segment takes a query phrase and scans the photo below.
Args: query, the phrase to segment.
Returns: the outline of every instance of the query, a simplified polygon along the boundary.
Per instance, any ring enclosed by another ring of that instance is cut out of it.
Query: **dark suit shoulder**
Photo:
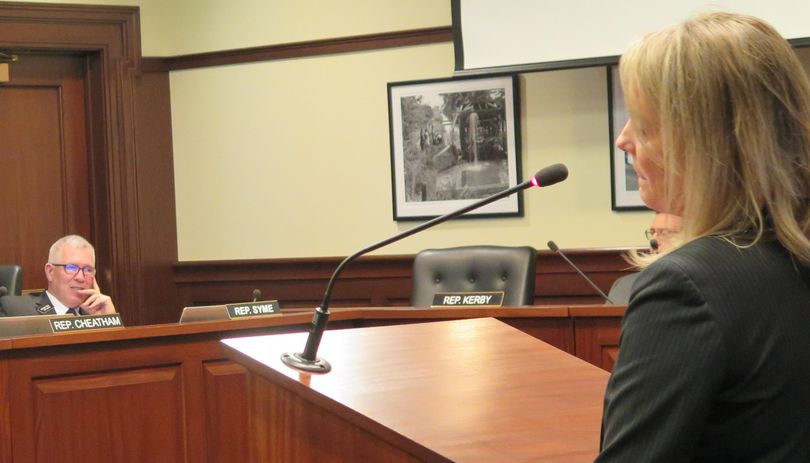
[[[752,266],[759,269],[763,265],[784,265],[791,262],[790,255],[777,240],[763,239],[754,244],[743,242],[734,243],[726,239],[715,236],[707,236],[688,243],[662,258],[676,264],[692,273],[697,272],[704,272],[713,273],[724,264],[731,262],[739,266],[738,271],[746,270]]]
[[[606,393],[604,452],[599,461],[673,461],[677,456],[686,461],[810,461],[810,398],[806,393],[810,380],[810,319],[808,278],[798,263],[777,241],[765,239],[754,244],[729,241],[718,237],[705,237],[683,245],[647,267],[638,278],[623,323],[619,356]]]

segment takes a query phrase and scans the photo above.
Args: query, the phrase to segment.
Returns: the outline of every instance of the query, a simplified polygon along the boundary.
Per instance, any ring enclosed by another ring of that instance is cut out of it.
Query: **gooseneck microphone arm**
[[[435,218],[364,248],[345,258],[338,266],[332,275],[327,285],[321,304],[316,310],[312,321],[304,350],[300,353],[284,353],[281,358],[284,363],[293,368],[305,371],[325,373],[332,369],[326,360],[317,358],[317,351],[324,331],[328,322],[329,314],[328,308],[334,283],[346,265],[362,255],[390,244],[473,210],[508,196],[518,191],[534,186],[543,187],[552,185],[566,179],[569,172],[564,164],[554,164],[538,171],[531,179],[449,213]]]
[[[549,241],[547,244],[550,250],[551,250],[560,256],[584,279],[589,283],[591,287],[595,289],[605,300],[608,304],[615,305],[615,303],[587,276],[570,260],[568,258],[559,248],[554,241]]]

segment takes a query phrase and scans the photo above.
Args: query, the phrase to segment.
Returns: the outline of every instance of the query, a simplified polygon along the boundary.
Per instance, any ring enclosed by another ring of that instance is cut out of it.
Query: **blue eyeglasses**
[[[81,270],[85,276],[89,277],[93,277],[96,273],[96,268],[91,266],[81,267],[75,264],[52,264],[52,265],[64,268],[65,273],[71,276],[74,276]]]

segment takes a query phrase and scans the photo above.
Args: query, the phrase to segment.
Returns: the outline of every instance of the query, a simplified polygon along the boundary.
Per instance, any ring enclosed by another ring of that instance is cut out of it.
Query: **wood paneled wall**
[[[342,259],[338,257],[316,258],[184,262],[174,265],[175,281],[181,305],[186,306],[221,304],[250,300],[254,289],[261,290],[263,299],[277,299],[283,308],[313,308],[319,304],[330,276]],[[332,307],[375,307],[408,306],[410,297],[413,255],[366,256],[346,267],[334,287]],[[582,304],[600,304],[604,300],[562,258],[549,251],[539,251],[536,274],[535,305],[560,304],[565,305]],[[633,271],[623,257],[627,249],[588,249],[567,251],[566,255],[606,293],[617,278]],[[176,318],[182,310],[178,306]]]

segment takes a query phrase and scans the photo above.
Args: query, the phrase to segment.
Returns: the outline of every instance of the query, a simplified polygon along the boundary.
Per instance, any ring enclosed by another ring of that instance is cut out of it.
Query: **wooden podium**
[[[603,399],[608,373],[491,317],[406,325],[326,331],[319,353],[333,365],[330,373],[316,376],[291,369],[279,361],[282,352],[301,352],[307,335],[302,333],[224,339],[226,355],[246,366],[250,372],[249,391],[251,458],[254,462],[285,461],[374,461],[397,462],[430,461],[516,462],[521,461],[575,462],[592,461],[598,452]]]

